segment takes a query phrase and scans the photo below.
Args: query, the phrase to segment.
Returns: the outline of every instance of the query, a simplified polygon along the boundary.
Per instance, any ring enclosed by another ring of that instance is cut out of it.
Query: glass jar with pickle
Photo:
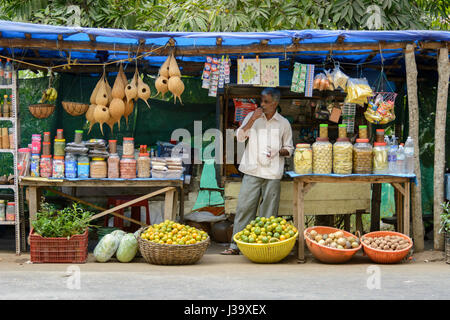
[[[333,172],[337,174],[352,174],[352,165],[353,147],[348,138],[338,138],[333,147]]]
[[[353,147],[353,172],[357,174],[368,174],[372,173],[372,162],[373,152],[371,144],[369,143],[369,139],[357,139],[355,144]]]
[[[312,145],[313,157],[313,173],[318,174],[330,174],[332,171],[332,149],[333,149],[332,145],[327,138],[322,138],[320,137],[316,139],[316,142]]]
[[[296,145],[296,149],[294,155],[294,171],[298,174],[311,174],[312,172],[312,158],[313,160],[312,150],[310,144],[301,143]]]

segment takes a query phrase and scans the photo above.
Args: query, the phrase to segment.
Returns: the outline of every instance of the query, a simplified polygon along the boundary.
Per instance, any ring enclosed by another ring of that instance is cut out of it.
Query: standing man
[[[289,121],[279,114],[276,110],[280,100],[280,93],[277,89],[267,88],[261,92],[261,107],[247,115],[236,134],[238,143],[248,140],[239,168],[244,175],[242,182],[234,221],[233,236],[244,228],[256,215],[259,203],[259,216],[264,217],[276,216],[278,212],[280,193],[280,181],[283,176],[285,157],[290,157],[293,151],[292,130]],[[239,254],[237,246],[232,239],[230,248],[221,253],[225,255],[232,255]]]

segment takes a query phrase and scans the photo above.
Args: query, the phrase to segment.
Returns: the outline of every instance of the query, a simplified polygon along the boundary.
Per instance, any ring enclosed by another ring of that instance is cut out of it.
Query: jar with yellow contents
[[[302,143],[296,145],[296,148],[294,156],[294,169],[297,174],[311,174],[312,172],[312,150],[310,144]]]

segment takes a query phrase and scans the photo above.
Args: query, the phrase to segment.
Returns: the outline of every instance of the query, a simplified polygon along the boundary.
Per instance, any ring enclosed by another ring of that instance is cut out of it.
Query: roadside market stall
[[[378,178],[363,179],[369,186],[362,199],[342,198],[333,200],[353,203],[342,208],[341,214],[359,210],[360,215],[372,208],[372,221],[380,221],[373,207],[379,205],[379,192],[374,186],[371,198],[370,184],[381,182],[393,184],[396,190],[399,221],[398,229],[409,235],[409,209],[413,217],[413,236],[416,249],[423,249],[423,235],[421,201],[421,178],[419,161],[417,84],[417,69],[422,69],[434,75],[436,51],[439,51],[440,64],[448,65],[448,43],[450,36],[448,32],[425,31],[327,31],[313,30],[252,33],[165,33],[85,28],[58,27],[20,23],[2,22],[0,44],[3,49],[0,59],[10,58],[19,69],[23,68],[61,73],[100,75],[118,71],[118,61],[126,65],[125,72],[133,79],[134,70],[158,76],[155,80],[155,88],[161,93],[171,91],[180,111],[187,92],[182,93],[180,81],[187,81],[186,77],[172,76],[178,82],[172,91],[163,85],[172,77],[161,78],[161,68],[172,54],[182,76],[202,77],[202,86],[209,97],[216,98],[215,127],[223,133],[223,152],[216,152],[216,162],[221,164],[222,183],[225,187],[226,205],[232,214],[235,194],[226,186],[234,184],[234,191],[239,188],[239,178],[228,164],[236,163],[236,159],[227,159],[227,141],[234,139],[226,135],[227,129],[235,128],[246,112],[256,105],[256,101],[250,102],[254,106],[236,105],[235,99],[257,99],[261,87],[279,87],[282,91],[282,97],[297,102],[281,105],[281,109],[295,109],[292,127],[299,129],[298,142],[314,142],[322,123],[330,126],[331,139],[336,139],[339,125],[345,124],[351,138],[356,138],[356,127],[367,125],[370,129],[368,139],[374,140],[373,130],[393,123],[393,119],[381,124],[386,114],[368,123],[362,107],[354,107],[355,102],[346,101],[348,93],[338,87],[329,89],[330,82],[326,70],[338,69],[351,79],[363,79],[367,70],[372,71],[371,87],[377,74],[391,82],[402,83],[407,78],[409,130],[414,146],[414,174],[403,178],[385,173]],[[155,180],[73,180],[63,177],[55,179],[35,180],[23,177],[21,184],[29,188],[30,215],[38,210],[39,189],[58,186],[83,187],[124,186],[157,187],[168,192],[166,203],[174,207],[174,187],[178,187],[180,219],[184,214],[183,201],[184,197],[182,180],[166,179],[165,183]],[[285,199],[283,214],[293,214],[297,230],[302,230],[299,225],[303,220],[303,213],[299,205],[303,196],[297,184],[300,180],[312,182],[322,178],[307,175],[300,177],[290,175],[295,179],[285,186],[292,196]],[[328,198],[328,194],[321,194],[322,198],[311,199],[311,210],[322,213],[333,213],[313,206]],[[395,121],[395,135],[405,142],[406,136],[402,136],[403,122]],[[322,75],[320,80],[327,88],[313,88],[317,75]],[[442,166],[444,154],[438,150],[435,158]],[[17,212],[15,224],[19,240],[20,218]],[[410,181],[417,178],[417,187],[409,191]],[[162,115],[162,122],[171,122],[170,117]],[[440,82],[439,92],[445,91],[445,84]],[[333,181],[349,181],[343,178],[332,177]],[[154,111],[145,109],[139,114],[150,114]],[[103,214],[114,213],[114,209],[104,210]],[[440,98],[438,108],[447,104]],[[166,216],[174,217],[166,207]],[[84,94],[89,97],[92,87]],[[409,193],[414,196],[410,204]],[[436,185],[437,195],[441,187]],[[445,141],[436,141],[442,145]]]

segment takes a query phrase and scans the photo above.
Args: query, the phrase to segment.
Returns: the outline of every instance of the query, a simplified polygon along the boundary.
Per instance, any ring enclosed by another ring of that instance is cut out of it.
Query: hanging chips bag
[[[365,78],[361,79],[349,78],[347,84],[347,90],[346,88],[347,95],[345,101],[347,103],[355,103],[361,105],[367,104],[369,102],[369,98],[374,95],[373,91]]]

